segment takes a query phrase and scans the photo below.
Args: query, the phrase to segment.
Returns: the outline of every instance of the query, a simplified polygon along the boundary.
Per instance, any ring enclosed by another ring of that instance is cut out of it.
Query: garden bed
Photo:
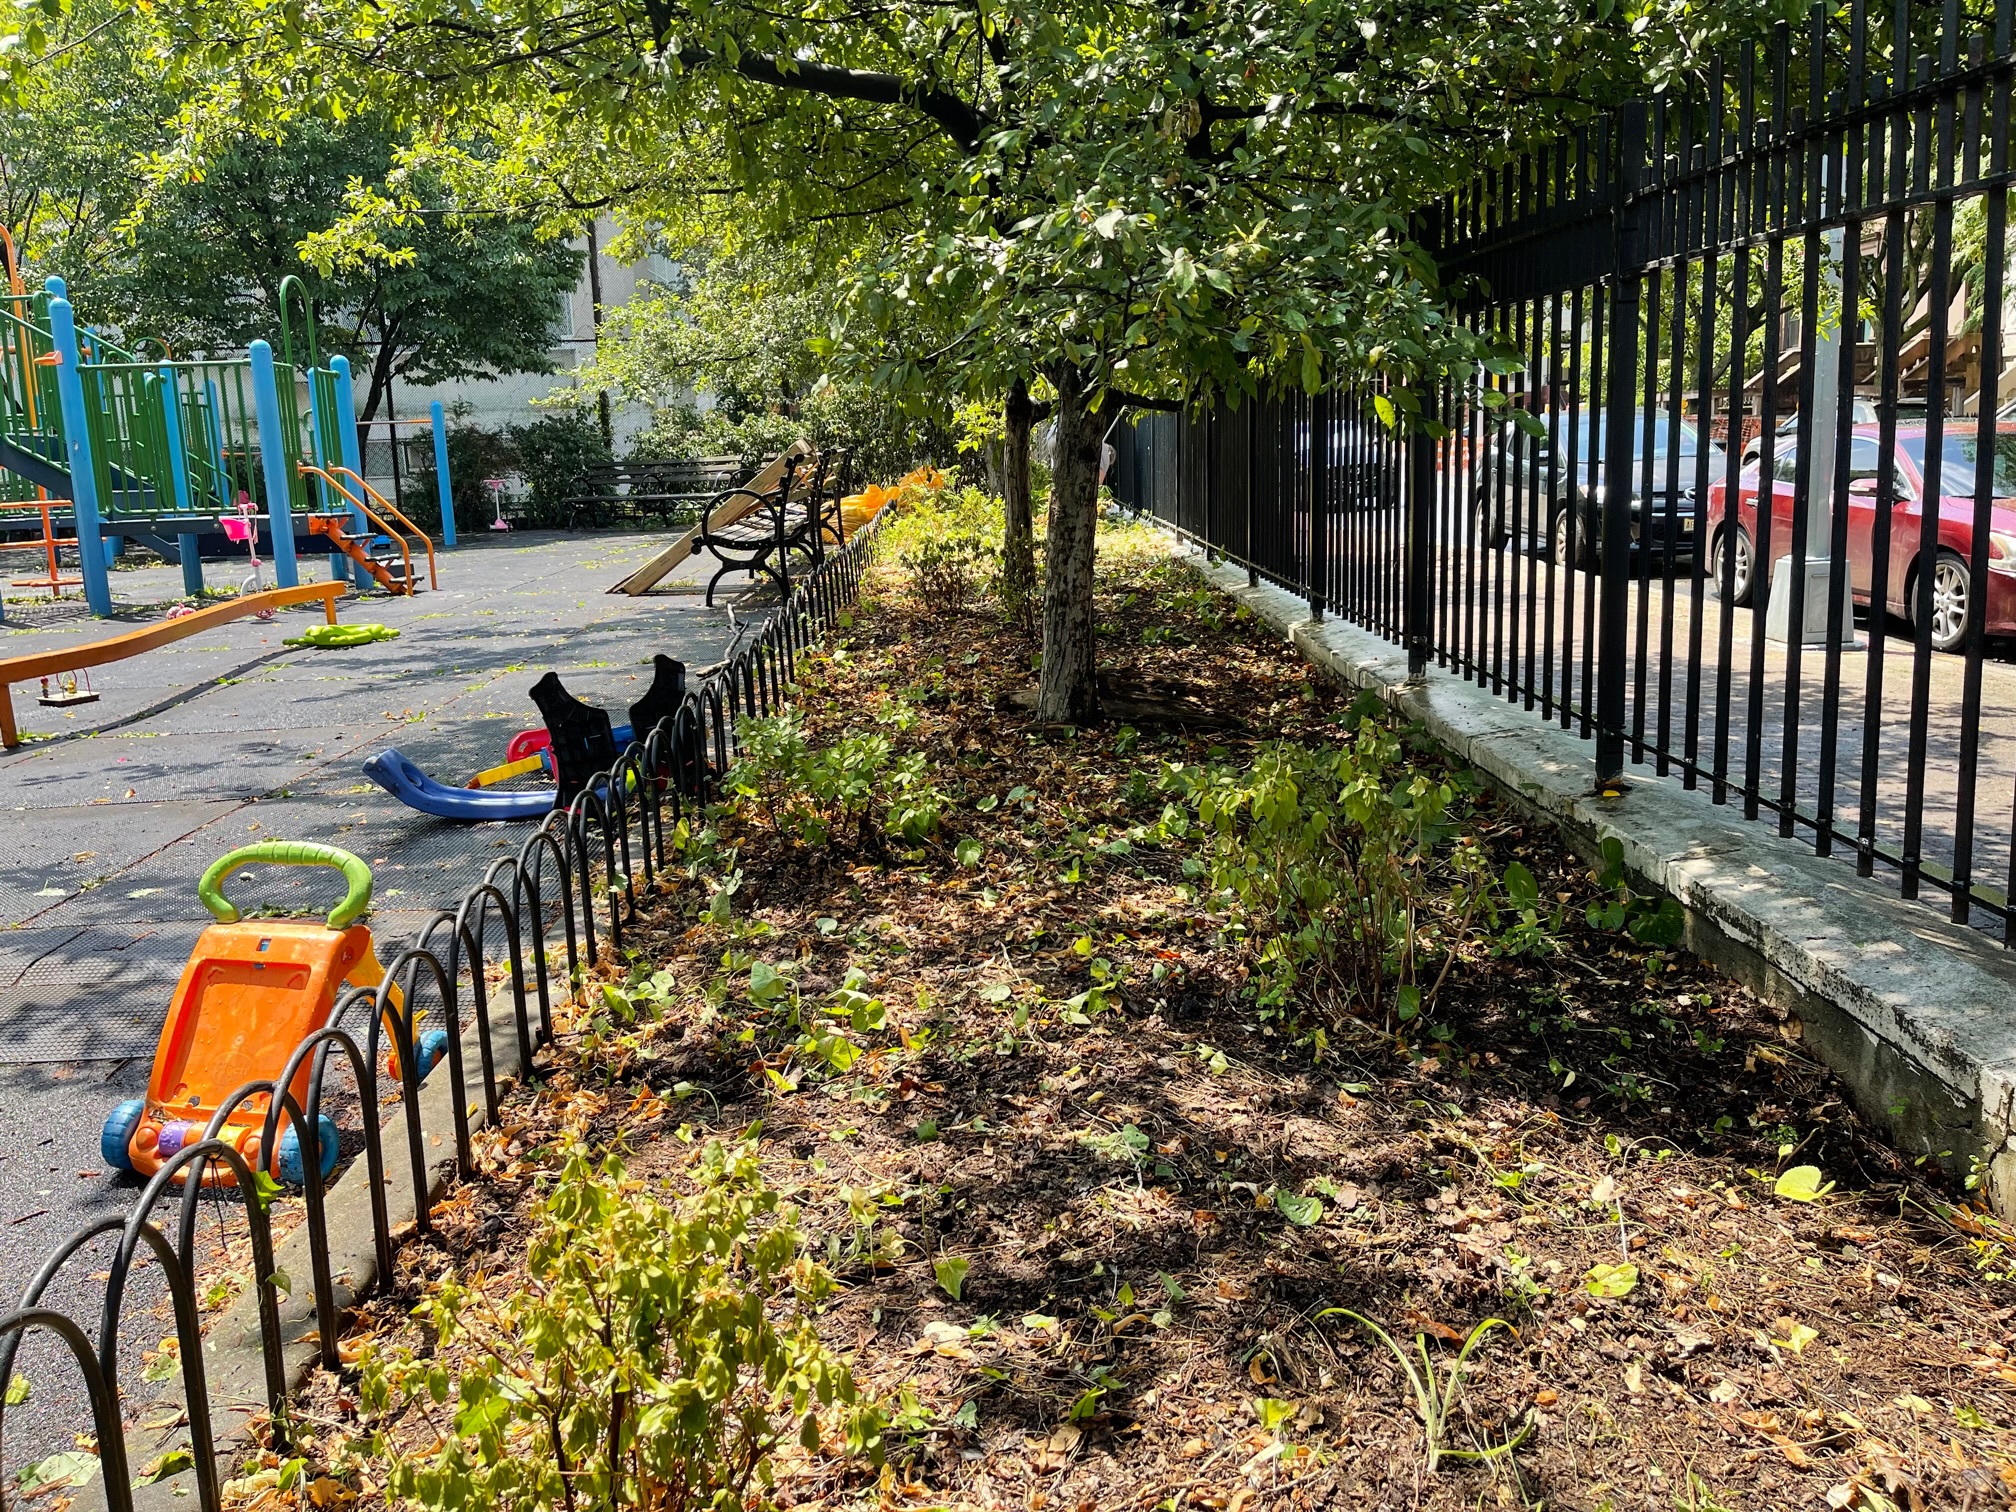
[[[1113,523],[1101,547],[1101,668],[1142,722],[1079,730],[1034,727],[1016,701],[1032,680],[1030,647],[942,559],[919,592],[894,541],[849,630],[801,667],[799,762],[886,738],[889,814],[825,827],[760,783],[702,839],[646,914],[485,1148],[486,1177],[441,1204],[437,1234],[402,1251],[399,1285],[358,1317],[344,1355],[434,1352],[413,1305],[451,1275],[492,1300],[517,1289],[541,1205],[572,1141],[618,1152],[646,1190],[684,1191],[704,1141],[754,1135],[763,1175],[839,1282],[816,1326],[890,1417],[880,1475],[830,1448],[779,1455],[781,1504],[1087,1508],[2004,1506],[2016,1498],[2016,1390],[2007,1237],[1984,1215],[1867,1134],[1790,1019],[1690,957],[1605,925],[1655,916],[1428,750],[1410,758],[1450,791],[1491,886],[1480,909],[1424,918],[1427,1003],[1350,1000],[1332,988],[1269,1008],[1262,951],[1211,904],[1205,827],[1189,819],[1170,768],[1243,770],[1267,741],[1350,742],[1366,712],[1177,563],[1152,531]],[[362,1414],[352,1379],[317,1377],[306,1407],[324,1498],[384,1492],[376,1464],[353,1453],[366,1429],[417,1453],[437,1446],[451,1408]],[[1431,1445],[1402,1365],[1365,1319],[1440,1385],[1480,1324],[1448,1417]],[[273,1471],[240,1484],[239,1500],[269,1496]]]

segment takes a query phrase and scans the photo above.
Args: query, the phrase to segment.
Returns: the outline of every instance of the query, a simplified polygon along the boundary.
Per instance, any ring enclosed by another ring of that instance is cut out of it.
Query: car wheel
[[[1476,510],[1477,533],[1480,544],[1487,549],[1495,550],[1502,549],[1509,541],[1509,532],[1505,524],[1505,514],[1502,497],[1494,492],[1479,492]]]
[[[1716,534],[1711,561],[1711,583],[1718,597],[1725,597],[1736,606],[1749,606],[1753,600],[1754,551],[1747,530],[1738,524],[1733,531],[1723,530]],[[1734,553],[1734,580],[1732,586],[1726,587],[1730,565],[1724,558],[1730,549],[1732,538]]]
[[[1571,511],[1563,509],[1554,514],[1550,537],[1550,560],[1561,566],[1586,568],[1590,559],[1590,543],[1586,531],[1572,532],[1573,538],[1571,543]],[[1571,561],[1571,544],[1574,557]]]
[[[1953,652],[1962,649],[1967,634],[1971,587],[1970,573],[1964,560],[1955,553],[1942,549],[1938,554],[1933,571],[1930,644],[1936,651]],[[1915,580],[1907,601],[1914,623],[1919,601]]]

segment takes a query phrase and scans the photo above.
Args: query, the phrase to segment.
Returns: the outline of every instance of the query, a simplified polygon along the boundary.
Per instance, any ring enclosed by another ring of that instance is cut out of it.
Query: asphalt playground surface
[[[207,915],[194,884],[213,858],[266,838],[321,840],[351,850],[372,865],[377,891],[369,922],[384,961],[528,833],[527,824],[464,824],[421,816],[379,789],[359,769],[367,755],[394,745],[450,785],[500,761],[512,733],[541,723],[527,692],[551,668],[576,696],[620,712],[650,684],[652,655],[661,651],[700,669],[720,659],[737,632],[729,609],[703,607],[701,565],[692,561],[643,599],[605,591],[667,542],[662,534],[482,537],[440,557],[440,588],[406,600],[375,594],[339,607],[343,623],[379,622],[400,629],[400,639],[349,649],[288,648],[281,642],[322,621],[321,606],[236,622],[91,673],[100,701],[66,710],[39,707],[33,685],[14,689],[25,746],[0,755],[0,1315],[12,1307],[50,1249],[82,1226],[127,1212],[140,1185],[103,1165],[98,1133],[114,1103],[143,1093],[167,1002]],[[54,603],[8,588],[0,658],[99,639],[158,619],[181,590],[180,568],[144,567],[114,573],[119,620],[92,620],[75,591]],[[6,1416],[0,1479],[88,1427],[81,1399],[43,1346],[23,1350],[23,1370],[42,1381]],[[340,896],[340,878],[324,869],[252,868],[228,885],[239,905],[318,913]],[[95,1333],[103,1256],[73,1264],[49,1298]],[[205,564],[213,587],[238,582],[241,564]],[[303,581],[327,576],[326,558],[302,558]],[[136,1315],[134,1349],[154,1338]],[[146,1393],[135,1374],[124,1377],[129,1395]]]

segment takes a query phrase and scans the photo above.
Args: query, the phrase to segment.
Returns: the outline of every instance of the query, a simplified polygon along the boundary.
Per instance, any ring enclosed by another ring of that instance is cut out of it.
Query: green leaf
[[[1585,1276],[1585,1286],[1590,1295],[1599,1298],[1622,1298],[1635,1290],[1639,1283],[1639,1272],[1636,1265],[1628,1262],[1616,1265],[1600,1262],[1590,1267]]]
[[[57,1453],[29,1466],[21,1472],[17,1483],[22,1493],[85,1485],[98,1473],[99,1463],[97,1456],[82,1451],[72,1450]]]
[[[27,1401],[31,1391],[31,1384],[27,1375],[16,1372],[8,1380],[3,1399],[5,1406],[17,1406]]]
[[[193,1466],[195,1457],[187,1447],[167,1451],[156,1458],[135,1478],[134,1485],[139,1486],[157,1483]]]
[[[937,1283],[954,1301],[962,1300],[963,1283],[970,1269],[970,1262],[964,1258],[945,1257],[934,1261],[934,1276]]]
[[[1805,1203],[1820,1202],[1834,1190],[1834,1182],[1823,1182],[1820,1168],[1810,1165],[1800,1165],[1789,1169],[1779,1176],[1774,1184],[1774,1194],[1783,1199]]]
[[[1253,1398],[1250,1405],[1263,1431],[1272,1434],[1293,1419],[1297,1411],[1295,1404],[1284,1400],[1264,1397]]]
[[[1291,1224],[1304,1227],[1311,1226],[1321,1221],[1325,1209],[1319,1199],[1284,1191],[1277,1191],[1274,1196],[1275,1206]]]
[[[982,1000],[991,1003],[999,1003],[1009,999],[1013,990],[1011,983],[992,983],[981,988],[979,994]]]
[[[276,1268],[269,1279],[274,1287],[281,1293],[290,1297],[292,1292],[292,1281],[291,1276],[285,1268]]]
[[[1531,871],[1522,863],[1515,860],[1506,867],[1502,878],[1508,899],[1515,908],[1522,909],[1537,907],[1539,900],[1539,886]]]
[[[984,853],[984,846],[976,839],[969,838],[959,841],[955,848],[955,858],[961,866],[970,867],[977,866]]]

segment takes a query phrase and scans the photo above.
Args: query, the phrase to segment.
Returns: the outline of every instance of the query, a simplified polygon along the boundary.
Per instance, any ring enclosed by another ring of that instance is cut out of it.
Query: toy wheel
[[[281,1136],[278,1155],[279,1175],[284,1182],[298,1186],[305,1185],[305,1169],[297,1130],[290,1126]],[[318,1133],[320,1156],[321,1178],[326,1183],[338,1160],[338,1133],[332,1118],[326,1115],[318,1115]]]
[[[419,1079],[424,1082],[431,1073],[432,1069],[442,1061],[448,1052],[449,1038],[446,1030],[436,1029],[425,1032],[416,1048],[416,1055]]]
[[[117,1170],[131,1171],[133,1167],[130,1152],[131,1139],[145,1111],[144,1099],[135,1098],[123,1101],[116,1105],[105,1121],[101,1134],[101,1156],[107,1165]]]

